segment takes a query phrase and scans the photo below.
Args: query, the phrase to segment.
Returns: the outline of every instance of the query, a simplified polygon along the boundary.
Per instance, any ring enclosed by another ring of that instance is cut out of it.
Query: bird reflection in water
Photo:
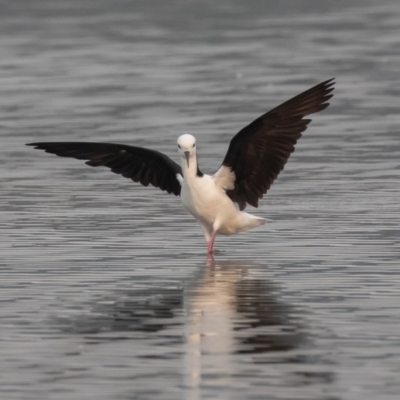
[[[251,277],[248,269],[257,269],[262,266],[249,262],[233,261],[219,262],[209,259],[206,268],[192,281],[192,285],[186,289],[186,309],[188,317],[187,322],[193,335],[208,335],[217,336],[219,327],[225,332],[229,332],[232,340],[232,352],[239,353],[261,353],[271,351],[282,351],[289,350],[297,346],[302,339],[299,329],[298,323],[294,320],[292,307],[278,300],[279,292],[278,287],[273,283],[264,279]],[[226,345],[228,339],[224,334],[221,341]]]
[[[188,386],[197,387],[200,383],[202,374],[234,374],[238,372],[234,360],[237,354],[248,354],[252,362],[268,362],[289,361],[293,355],[284,357],[282,353],[296,348],[304,339],[299,322],[292,307],[279,301],[279,288],[272,282],[252,276],[250,272],[258,269],[263,266],[246,261],[242,262],[233,261],[217,262],[209,258],[207,268],[203,268],[185,289],[186,331],[186,363]]]
[[[179,287],[172,285],[162,288],[152,286],[118,292],[119,299],[115,300],[115,293],[104,295],[93,304],[91,312],[80,317],[76,315],[73,320],[57,319],[61,330],[78,333],[101,334],[106,340],[108,332],[141,332],[156,333],[172,327],[184,327],[183,340],[189,343],[199,343],[199,351],[216,351],[220,354],[257,353],[284,351],[294,348],[303,340],[293,308],[279,300],[279,289],[275,284],[264,279],[253,277],[249,272],[266,267],[247,261],[214,261],[211,257],[206,265],[202,264],[195,274]]]
[[[91,341],[130,339],[149,342],[153,339],[167,337],[169,346],[173,345],[183,350],[186,386],[194,388],[198,387],[208,374],[216,376],[237,374],[239,365],[245,360],[252,364],[285,362],[292,363],[300,362],[291,350],[296,349],[305,339],[295,308],[280,300],[280,290],[273,282],[257,277],[257,270],[265,270],[265,266],[247,261],[214,261],[211,257],[205,265],[201,265],[193,276],[183,283],[183,287],[170,286],[160,289],[159,284],[155,287],[150,287],[118,293],[119,300],[115,301],[115,292],[103,297],[92,307],[92,312],[67,323],[58,321],[62,325],[70,332],[86,334],[86,338]]]

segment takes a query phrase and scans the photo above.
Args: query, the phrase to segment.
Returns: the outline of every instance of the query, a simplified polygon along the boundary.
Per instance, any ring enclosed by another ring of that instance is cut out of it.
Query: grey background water
[[[0,127],[1,228],[0,253],[0,398],[5,399],[327,399],[397,399],[400,392],[400,285],[399,272],[400,174],[399,115],[400,75],[400,6],[398,1],[186,1],[14,0],[0,2]],[[141,145],[159,149],[177,160],[175,138],[186,132],[197,136],[201,169],[211,174],[219,165],[232,135],[265,111],[318,82],[336,76],[338,85],[331,106],[315,118],[280,177],[254,214],[272,219],[264,228],[232,237],[218,237],[215,265],[207,264],[203,235],[177,199],[153,188],[143,188],[104,169],[92,169],[75,160],[58,158],[23,146],[31,141],[105,141]]]

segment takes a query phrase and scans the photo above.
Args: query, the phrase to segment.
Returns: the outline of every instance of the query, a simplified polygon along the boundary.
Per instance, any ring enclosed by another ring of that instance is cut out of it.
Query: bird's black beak
[[[189,167],[189,162],[190,152],[188,151],[186,151],[184,152],[187,163],[188,169]]]

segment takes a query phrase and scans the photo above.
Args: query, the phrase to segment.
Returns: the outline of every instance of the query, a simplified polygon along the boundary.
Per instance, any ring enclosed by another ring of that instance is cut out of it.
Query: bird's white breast
[[[192,177],[189,181],[185,179],[182,185],[181,194],[182,202],[185,208],[196,217],[212,225],[218,212],[218,209],[226,196],[224,192],[216,186],[211,176],[205,175],[202,177]]]
[[[223,234],[230,234],[235,233],[240,229],[236,222],[241,213],[237,210],[232,202],[223,190],[216,185],[212,177],[206,174],[202,177],[193,177],[188,180],[184,180],[181,191],[181,197],[184,207],[205,227],[210,231],[216,230]]]

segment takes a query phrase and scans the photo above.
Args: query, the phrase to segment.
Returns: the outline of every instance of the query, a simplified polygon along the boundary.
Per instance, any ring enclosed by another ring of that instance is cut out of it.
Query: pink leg
[[[212,234],[210,241],[207,244],[208,250],[208,254],[212,254],[213,250],[213,247],[215,239],[217,232],[215,231],[213,231]]]

